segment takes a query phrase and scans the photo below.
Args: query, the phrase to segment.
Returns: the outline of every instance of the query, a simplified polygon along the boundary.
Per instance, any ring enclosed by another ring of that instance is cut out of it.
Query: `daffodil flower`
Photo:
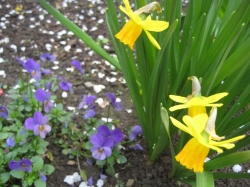
[[[119,39],[120,41],[126,45],[128,45],[133,51],[133,47],[135,42],[143,30],[144,30],[150,41],[156,48],[160,50],[161,48],[159,44],[158,43],[149,32],[149,31],[160,32],[168,28],[169,24],[169,22],[152,20],[150,15],[144,20],[140,17],[140,13],[142,13],[143,9],[138,9],[141,11],[136,11],[134,12],[132,11],[128,0],[123,0],[123,2],[125,6],[126,7],[120,6],[120,10],[124,12],[130,19],[124,26],[120,32],[115,35],[115,37]],[[154,10],[154,8],[145,8],[144,12],[149,13],[149,10]],[[154,6],[156,5],[151,5]]]
[[[219,137],[215,132],[215,126],[216,112],[217,112],[216,108],[213,108],[210,117],[205,113],[196,115],[193,118],[187,115],[183,116],[183,121],[186,125],[183,124],[174,118],[170,117],[171,121],[176,127],[189,134],[193,137],[187,143],[181,151],[175,158],[182,165],[191,170],[194,170],[194,172],[203,172],[204,168],[203,169],[204,162],[211,148],[219,153],[223,152],[223,148],[230,149],[235,146],[233,142],[243,139],[245,135],[238,136],[227,140],[221,141],[216,141],[219,140],[224,139],[224,137]]]
[[[173,95],[169,95],[170,99],[172,99],[174,102],[183,103],[169,108],[170,111],[174,111],[176,110],[188,108],[188,115],[192,117],[199,114],[206,113],[206,107],[219,107],[223,105],[222,103],[214,103],[216,102],[222,98],[228,95],[229,94],[225,92],[216,94],[208,97],[201,96],[200,92],[201,88],[200,84],[197,78],[198,77],[192,76],[193,77],[189,77],[188,80],[192,80],[192,94],[186,97],[179,96]]]

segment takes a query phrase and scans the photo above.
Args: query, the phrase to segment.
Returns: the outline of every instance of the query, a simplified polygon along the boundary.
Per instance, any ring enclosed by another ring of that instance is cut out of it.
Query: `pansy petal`
[[[108,137],[110,134],[110,129],[105,125],[100,125],[97,129],[98,133],[105,137]]]
[[[25,127],[30,130],[33,130],[35,125],[36,125],[36,124],[33,118],[27,118],[25,121]]]

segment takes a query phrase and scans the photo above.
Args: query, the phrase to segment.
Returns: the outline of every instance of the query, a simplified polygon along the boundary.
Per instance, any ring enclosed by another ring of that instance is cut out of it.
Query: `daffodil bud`
[[[135,13],[141,14],[142,13],[149,14],[156,10],[157,10],[158,13],[161,13],[162,11],[159,3],[157,2],[153,2],[151,3],[150,3],[146,5],[135,11]]]
[[[220,137],[216,134],[215,129],[215,125],[217,114],[217,107],[213,107],[210,112],[210,115],[207,121],[205,131],[210,135],[213,140],[220,140],[226,138],[223,136],[224,137]]]

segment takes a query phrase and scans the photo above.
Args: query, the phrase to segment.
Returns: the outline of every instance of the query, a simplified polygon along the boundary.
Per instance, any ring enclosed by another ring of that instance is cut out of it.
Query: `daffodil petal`
[[[174,101],[180,103],[186,103],[185,99],[187,99],[185,97],[173,95],[169,95],[169,98]]]
[[[148,31],[144,29],[144,30],[150,41],[156,48],[160,50],[161,48],[159,44],[158,43]]]
[[[198,141],[205,146],[218,152],[218,153],[222,153],[224,151],[220,148],[205,142],[201,139],[199,140]]]
[[[130,5],[128,0],[123,0],[123,2],[127,10],[127,11],[132,12]]]
[[[170,107],[169,109],[171,112],[176,110],[188,108],[189,106],[185,104],[180,104],[182,105],[178,105]]]
[[[160,32],[168,28],[169,27],[169,23],[164,21],[151,20],[151,16],[148,16],[146,20],[142,22],[144,24],[142,25],[143,29],[144,29],[148,31]]]
[[[119,7],[121,11],[125,13],[128,17],[130,17],[130,13],[132,13],[126,10],[128,9],[126,9],[122,6],[120,5]]]
[[[208,115],[205,113],[197,115],[193,118],[193,119],[196,125],[196,130],[200,133],[203,131],[206,125],[206,123],[208,119]]]
[[[191,131],[184,125],[180,122],[174,118],[172,117],[170,117],[171,122],[172,120],[173,125],[174,125],[178,128],[191,135]]]
[[[212,103],[216,102],[222,98],[228,95],[228,93],[224,92],[223,93],[219,93],[208,97],[203,100],[205,103]]]
[[[217,141],[219,142],[211,140],[212,141],[210,141],[212,145],[219,146],[223,146],[223,144],[226,144],[231,143],[242,139],[246,136],[244,135],[240,135],[242,136],[238,136],[227,140],[221,141]]]

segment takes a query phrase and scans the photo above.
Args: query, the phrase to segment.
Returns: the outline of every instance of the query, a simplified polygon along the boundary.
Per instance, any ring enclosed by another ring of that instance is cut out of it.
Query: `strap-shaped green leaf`
[[[241,152],[233,153],[223,157],[217,158],[215,158],[209,161],[204,164],[204,167],[206,171],[211,170],[213,170],[225,167],[243,163],[248,162],[250,161],[250,151],[243,151]]]
[[[213,174],[209,171],[205,171],[201,172],[197,172],[196,175],[196,187],[214,187],[214,179]]]

